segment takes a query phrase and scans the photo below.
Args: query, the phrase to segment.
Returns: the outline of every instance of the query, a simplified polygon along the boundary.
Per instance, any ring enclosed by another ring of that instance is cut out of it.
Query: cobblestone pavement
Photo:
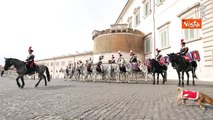
[[[80,120],[100,120],[104,119],[109,120],[213,120],[213,107],[209,105],[207,110],[202,110],[192,101],[187,101],[187,105],[179,105],[175,104],[177,84],[169,81],[164,85],[153,85],[149,82],[141,84],[113,83],[103,83],[99,82],[95,83],[90,82],[86,83],[60,80],[53,80],[47,84],[49,85],[44,87],[44,83],[42,80],[38,88],[33,87],[37,82],[37,80],[25,80],[25,89],[19,89],[16,84],[16,81],[10,78],[0,78],[1,83],[0,86],[0,120]],[[196,86],[185,86],[186,89],[201,91],[212,97],[213,97],[213,83],[209,82],[198,82]]]

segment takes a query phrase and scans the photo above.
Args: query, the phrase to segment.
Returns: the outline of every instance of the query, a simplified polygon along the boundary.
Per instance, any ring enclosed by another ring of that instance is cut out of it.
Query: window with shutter
[[[161,49],[163,49],[169,47],[169,25],[170,21],[169,23],[165,24],[159,28],[158,27],[160,38],[159,36],[160,40],[161,46],[160,44]]]
[[[151,52],[151,34],[147,36],[144,38],[145,45],[144,43],[145,47],[144,45],[145,50],[145,54],[147,54]]]
[[[201,36],[201,29],[182,29],[182,36],[186,42],[189,41],[193,41],[200,38]],[[199,19],[200,17],[199,9],[199,5],[195,5],[197,6],[194,6],[190,9],[179,16],[181,19]]]
[[[143,13],[142,17],[145,18],[149,15],[151,14],[151,0],[145,0],[142,4],[142,9]]]

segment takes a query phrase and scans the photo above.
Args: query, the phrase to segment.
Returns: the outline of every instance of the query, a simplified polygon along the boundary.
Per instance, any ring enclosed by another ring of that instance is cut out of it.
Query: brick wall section
[[[144,44],[143,37],[144,36],[135,34],[129,33],[114,33],[110,34],[107,34],[99,36],[94,39],[94,46],[93,53],[111,52],[123,51],[128,52],[131,50],[135,51],[137,53],[144,53]]]

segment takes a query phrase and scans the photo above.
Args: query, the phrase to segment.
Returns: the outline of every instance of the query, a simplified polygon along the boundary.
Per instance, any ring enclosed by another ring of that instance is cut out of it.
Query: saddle
[[[131,68],[134,70],[138,71],[139,69],[139,64],[137,63],[131,63]]]
[[[120,71],[125,72],[126,72],[126,67],[125,66],[121,66],[119,67]]]
[[[31,63],[26,63],[26,67],[28,71],[29,76],[30,75],[34,74],[39,71],[39,69],[38,65],[33,62]]]
[[[191,62],[190,58],[187,56],[182,56],[183,59],[188,62]]]
[[[92,72],[91,65],[92,64],[88,64],[87,66],[87,70],[88,72]]]
[[[99,63],[96,68],[96,71],[101,72],[102,72],[101,69],[101,67]]]

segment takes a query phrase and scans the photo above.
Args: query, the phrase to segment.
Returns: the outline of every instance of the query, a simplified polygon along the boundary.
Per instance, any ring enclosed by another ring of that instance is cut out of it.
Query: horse
[[[140,65],[137,61],[137,63],[130,63],[126,65],[126,69],[129,74],[131,75],[132,79],[133,82],[133,77],[134,75],[136,80],[137,80],[139,76],[138,77],[138,73],[143,73],[141,74],[145,76],[145,74],[143,72],[142,70],[141,72]],[[129,84],[129,81],[128,82]]]
[[[116,76],[118,71],[118,67],[119,67],[117,64],[113,63],[112,64],[112,60],[109,60],[108,63],[108,71],[107,69],[108,77],[108,82],[110,82],[110,80],[116,80]]]
[[[187,76],[187,85],[189,85],[189,73],[187,72],[191,71],[192,72],[193,84],[195,87],[195,83],[194,78],[198,78],[197,77],[195,73],[197,66],[197,65],[196,61],[189,62],[185,60],[182,56],[179,55],[174,53],[171,53],[166,55],[170,56],[169,57],[169,59],[173,68],[176,69],[178,75],[179,81],[178,86],[181,86],[181,80],[180,80],[181,78],[180,73],[182,73],[182,87],[184,87],[184,72],[186,72]]]
[[[163,84],[164,84],[166,80],[167,66],[165,65],[160,65],[160,64],[157,60],[153,59],[149,59],[151,64],[150,72],[151,70],[153,77],[153,85],[155,85],[155,75],[157,72],[157,84],[159,84],[159,75],[160,73],[163,79],[162,85]]]
[[[84,82],[87,81],[87,78],[89,82],[90,81],[92,80],[92,75],[93,71],[92,70],[93,66],[92,63],[85,63],[85,65],[83,67],[84,81]]]
[[[67,79],[71,79],[72,75],[72,68],[68,67],[65,69],[62,68],[58,71],[61,72],[64,74],[64,79],[66,82]]]
[[[121,78],[122,75],[125,79],[126,81],[128,77],[127,64],[127,63],[124,59],[120,59],[120,61],[119,59],[117,63],[118,65],[118,69],[117,67],[118,71],[117,69],[118,73],[117,71],[118,76],[117,74],[118,78],[118,81],[116,82],[119,82]]]
[[[24,88],[25,83],[24,80],[24,75],[29,75],[29,72],[26,66],[26,63],[23,61],[13,58],[5,58],[5,63],[4,70],[6,71],[13,65],[16,69],[16,73],[17,71],[18,77],[16,79],[17,84],[19,88]],[[37,84],[34,86],[37,87],[42,79],[43,78],[45,82],[45,86],[47,86],[46,76],[44,74],[45,70],[46,72],[48,82],[50,82],[50,75],[48,67],[44,65],[38,65],[38,69],[39,68],[36,72],[38,73],[39,80]],[[19,81],[19,77],[21,79],[22,83],[22,85],[20,85]]]
[[[84,74],[83,71],[84,73],[84,64],[80,65],[77,65],[75,69],[74,70],[73,77],[74,77],[76,81],[80,81]]]
[[[92,67],[93,71],[93,75],[94,79],[93,77],[93,82],[97,81],[96,80],[97,75],[100,75],[102,80],[104,80],[106,76],[108,68],[106,64],[104,63],[103,62],[100,66],[97,64],[93,65],[93,69]]]

